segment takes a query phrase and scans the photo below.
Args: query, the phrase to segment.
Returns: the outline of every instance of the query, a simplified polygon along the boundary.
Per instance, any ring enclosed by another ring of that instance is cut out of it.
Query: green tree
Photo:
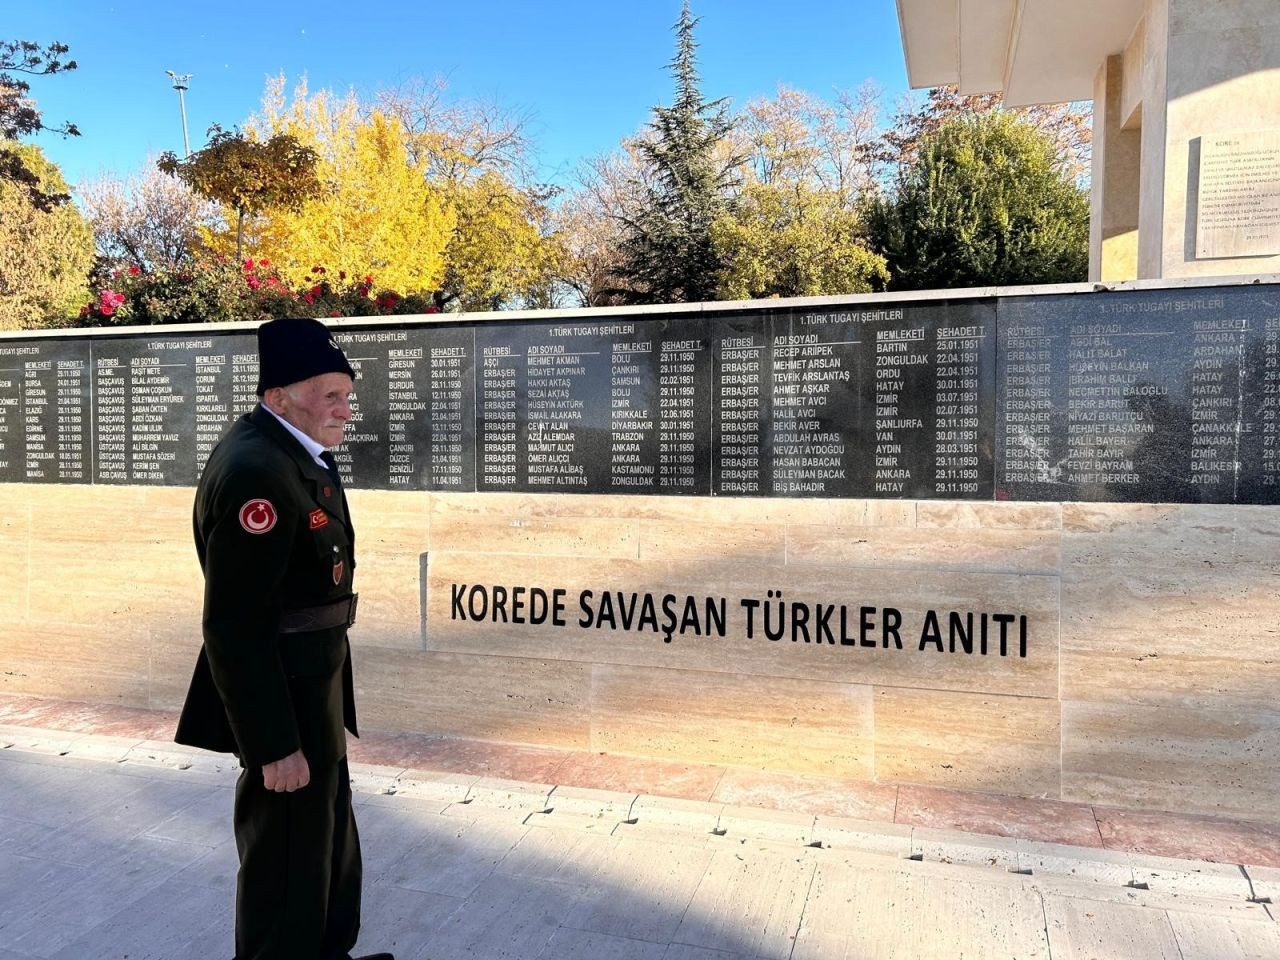
[[[23,76],[46,76],[77,69],[76,61],[63,59],[70,49],[67,45],[55,42],[43,47],[31,41],[0,41],[0,143],[16,141],[21,137],[45,131],[60,133],[64,136],[79,136],[79,131],[74,124],[67,122],[57,127],[50,127],[43,122],[43,116],[29,96],[30,84]],[[41,171],[26,167],[22,152],[7,150],[0,152],[0,181],[18,184],[26,193],[31,203],[45,211],[70,199],[65,184],[60,191],[49,192],[40,185],[48,179]]]
[[[892,194],[869,204],[868,223],[873,246],[887,258],[891,275],[890,289],[905,290],[1081,281],[1087,277],[1089,214],[1088,199],[1055,152],[1053,141],[1029,122],[1002,110],[956,117],[922,139],[914,162],[899,168]]]
[[[874,152],[878,90],[866,84],[856,93],[841,92],[833,105],[800,91],[780,87],[775,99],[750,102],[738,126],[744,141],[746,184],[732,212],[722,213],[713,226],[713,242],[722,265],[717,278],[717,296],[726,299],[849,294],[881,289],[888,278],[884,259],[867,248],[861,210],[864,195],[876,186]]]
[[[712,238],[712,225],[731,205],[731,192],[737,184],[740,159],[729,152],[727,140],[732,128],[724,98],[708,101],[701,93],[696,65],[695,19],[686,0],[676,25],[676,53],[669,67],[675,79],[676,95],[672,105],[655,107],[647,135],[636,143],[645,171],[642,183],[644,199],[638,211],[625,217],[620,274],[629,289],[627,296],[633,302],[692,302],[712,299],[720,264]]]
[[[953,84],[929,89],[922,101],[906,101],[900,106],[890,128],[882,134],[878,159],[884,162],[900,165],[914,162],[919,147],[925,137],[937,132],[943,124],[957,117],[972,116],[993,111],[1007,111],[1030,123],[1051,139],[1059,161],[1071,176],[1083,181],[1089,173],[1092,138],[1092,110],[1090,102],[1071,102],[1010,108],[1004,107],[1002,95],[997,93],[962,95]]]
[[[11,160],[36,178],[33,184],[0,179],[0,329],[18,329],[60,324],[78,306],[86,294],[89,271],[93,261],[93,241],[91,228],[72,203],[49,207],[34,198],[67,193],[68,187],[57,167],[46,159],[37,146],[0,143],[0,165]]]
[[[802,184],[790,185],[751,183],[744,191],[733,215],[724,215],[713,224],[712,238],[723,265],[717,275],[717,296],[721,299],[754,299],[774,297],[834,295],[869,292],[883,287],[889,278],[884,258],[867,248],[861,215],[842,204],[838,193],[816,190]]]
[[[467,310],[498,310],[515,303],[538,307],[550,306],[548,291],[557,272],[561,249],[547,222],[546,197],[530,189],[519,189],[499,173],[489,169],[470,182],[446,184],[445,191],[449,206],[456,214],[457,224],[446,250],[446,273],[438,298],[440,307]]]
[[[255,215],[272,208],[299,209],[306,200],[318,193],[320,187],[315,170],[317,159],[316,152],[288,134],[280,134],[262,142],[251,139],[239,131],[224,131],[214,126],[208,145],[181,161],[171,152],[163,153],[157,164],[162,171],[180,179],[200,195],[229,207],[236,214],[237,260],[243,256],[243,229],[246,214]]]

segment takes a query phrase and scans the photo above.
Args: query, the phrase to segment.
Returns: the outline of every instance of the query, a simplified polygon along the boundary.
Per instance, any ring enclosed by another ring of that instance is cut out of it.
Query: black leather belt
[[[358,599],[358,594],[354,594],[350,597],[327,605],[282,611],[278,629],[280,633],[296,633],[317,631],[342,626],[349,627],[355,623]]]

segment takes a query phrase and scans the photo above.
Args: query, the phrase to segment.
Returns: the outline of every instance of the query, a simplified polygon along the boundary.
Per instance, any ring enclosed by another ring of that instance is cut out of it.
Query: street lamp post
[[[171,78],[173,87],[179,94],[184,143],[184,157],[190,158],[190,151],[187,124],[185,112],[185,103],[184,92],[189,88],[189,84],[192,74],[177,75],[173,70],[166,70],[167,75]]]

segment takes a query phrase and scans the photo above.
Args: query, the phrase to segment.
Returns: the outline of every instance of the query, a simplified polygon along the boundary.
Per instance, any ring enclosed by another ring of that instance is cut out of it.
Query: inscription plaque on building
[[[1201,143],[1197,211],[1196,256],[1204,259],[1280,255],[1280,130],[1206,136]]]
[[[1272,285],[743,309],[505,321],[343,324],[334,331],[357,373],[347,437],[334,456],[352,488],[550,493],[1280,503],[1280,288]],[[256,334],[246,328],[172,335],[156,331],[0,338],[0,482],[192,485],[221,435],[257,401]]]

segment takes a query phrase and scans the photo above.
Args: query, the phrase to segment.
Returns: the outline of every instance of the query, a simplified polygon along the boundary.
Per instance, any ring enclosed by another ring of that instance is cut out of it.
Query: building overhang
[[[914,89],[955,83],[962,94],[1001,92],[1010,106],[1092,99],[1095,71],[1108,56],[1122,53],[1138,25],[1145,5],[1143,0],[896,0],[909,83]]]

